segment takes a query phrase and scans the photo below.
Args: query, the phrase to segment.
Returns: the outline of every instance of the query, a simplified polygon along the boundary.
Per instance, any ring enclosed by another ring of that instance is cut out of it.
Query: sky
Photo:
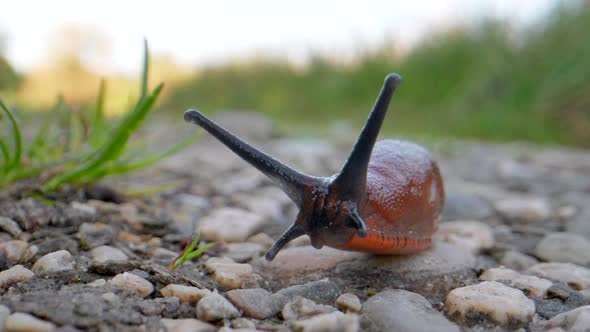
[[[363,1],[317,0],[280,1],[272,0],[231,1],[227,0],[209,1],[127,1],[121,0],[83,1],[68,0],[34,1],[28,0],[6,1],[0,12],[0,34],[3,38],[3,52],[18,71],[27,71],[45,62],[59,36],[60,27],[73,25],[99,31],[110,41],[108,52],[90,64],[98,70],[116,73],[130,73],[139,70],[143,37],[148,38],[152,52],[172,55],[180,64],[197,65],[229,61],[259,54],[284,56],[294,61],[303,58],[312,51],[329,52],[345,54],[361,47],[371,46],[391,37],[402,45],[408,46],[444,25],[476,22],[485,16],[505,17],[518,26],[525,26],[548,13],[560,0],[413,0],[367,0]]]

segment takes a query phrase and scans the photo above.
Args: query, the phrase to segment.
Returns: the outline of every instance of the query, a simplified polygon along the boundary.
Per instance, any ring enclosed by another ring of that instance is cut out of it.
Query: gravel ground
[[[0,330],[11,331],[294,331],[482,331],[486,330],[557,331],[589,331],[590,322],[590,152],[512,144],[504,145],[443,141],[433,148],[445,180],[447,201],[433,248],[417,255],[392,257],[312,248],[305,237],[295,240],[270,263],[261,256],[295,217],[296,208],[274,184],[207,136],[195,145],[150,170],[111,182],[115,188],[136,188],[174,183],[173,189],[139,198],[127,197],[104,187],[65,191],[53,207],[22,195],[4,194],[0,204]],[[348,152],[351,143],[276,139],[271,136],[272,130],[268,121],[262,126],[226,117],[225,125],[290,165],[312,175],[329,175],[338,170]],[[216,243],[205,255],[172,271],[166,267],[194,235],[199,228],[205,241]]]

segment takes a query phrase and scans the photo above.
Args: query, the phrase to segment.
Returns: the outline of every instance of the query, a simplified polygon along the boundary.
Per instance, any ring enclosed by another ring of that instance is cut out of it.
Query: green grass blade
[[[7,164],[6,169],[5,167],[5,172],[8,172],[14,168],[20,163],[22,151],[22,138],[18,124],[12,113],[0,97],[0,107],[7,115],[11,124],[14,144],[14,153],[11,160]]]
[[[214,243],[210,243],[203,246],[198,248],[198,249],[191,253],[187,256],[187,260],[191,260],[199,257],[207,250],[214,245],[216,244]]]
[[[100,86],[95,108],[94,115],[91,126],[92,128],[90,133],[89,142],[92,147],[96,148],[100,147],[101,144],[106,133],[105,132],[106,127],[104,121],[104,107],[106,91],[106,80],[101,80]]]
[[[0,151],[2,154],[4,162],[0,170],[4,169],[9,163],[11,161],[10,154],[8,147],[4,141],[0,139]]]
[[[144,99],[146,97],[148,89],[149,69],[149,49],[147,39],[144,39],[144,58],[142,74],[141,78],[140,95],[140,101]]]
[[[57,117],[59,110],[64,102],[63,97],[59,96],[55,104],[50,111],[48,115],[47,113],[39,129],[28,150],[27,154],[31,160],[37,160],[41,162],[46,162],[48,159],[47,147],[48,143],[51,139],[49,134],[52,124],[54,125],[56,122],[55,120]]]
[[[151,94],[138,103],[136,108],[124,118],[124,120],[113,134],[111,139],[101,148],[100,152],[94,155],[91,159],[79,166],[52,179],[42,187],[45,190],[54,190],[63,183],[74,182],[79,179],[98,170],[107,162],[111,160],[116,160],[122,153],[130,136],[139,126],[152,108],[160,93],[164,84],[160,84]]]
[[[84,139],[84,132],[83,120],[81,112],[72,109],[70,112],[69,126],[68,135],[68,151],[72,153],[79,153],[82,147]]]

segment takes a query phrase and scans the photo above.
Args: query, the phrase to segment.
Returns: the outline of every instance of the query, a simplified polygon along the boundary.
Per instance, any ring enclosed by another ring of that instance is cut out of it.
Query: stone
[[[447,316],[458,322],[468,326],[480,325],[489,326],[500,325],[509,328],[516,329],[521,327],[530,322],[535,312],[535,305],[533,301],[529,299],[519,290],[506,286],[502,283],[491,281],[485,281],[478,284],[457,288],[451,291],[447,296],[445,303]]]
[[[439,226],[438,230],[435,234],[435,238],[439,239],[444,242],[464,247],[474,252],[478,252],[484,249],[489,249],[493,247],[494,243],[494,236],[491,227],[486,224],[485,223],[473,220],[463,220],[461,221],[453,221],[442,223]]]
[[[248,278],[253,272],[253,267],[249,264],[245,264],[235,263],[230,260],[226,259],[210,258],[205,264],[206,267],[214,273],[214,279],[220,286],[231,289],[241,288],[248,279]]]
[[[0,243],[0,255],[2,255],[8,259],[8,261],[14,264],[18,263],[24,255],[25,252],[28,246],[27,242],[19,240],[13,240]]]
[[[23,281],[31,279],[34,275],[34,273],[21,265],[16,265],[8,269],[0,272],[0,288],[4,288],[12,284]]]
[[[506,267],[517,271],[521,271],[525,270],[538,263],[538,260],[531,256],[519,252],[517,251],[511,250],[502,254],[502,255],[499,261],[500,264]]]
[[[92,248],[110,243],[112,240],[114,233],[114,231],[112,227],[104,223],[100,222],[94,223],[84,223],[80,225],[77,235],[80,240],[82,249]]]
[[[473,253],[459,246],[435,241],[432,248],[413,255],[398,256],[372,255],[367,253],[342,251],[325,247],[319,250],[310,246],[286,248],[279,252],[273,261],[269,262],[261,258],[253,263],[256,272],[264,277],[272,289],[279,289],[289,285],[303,283],[324,278],[330,278],[342,286],[353,287],[359,292],[366,292],[367,287],[377,290],[394,287],[402,288],[419,293],[432,300],[442,301],[447,293],[453,288],[459,285],[459,280],[475,279],[476,260]],[[305,297],[320,303],[309,297]]]
[[[392,290],[385,290],[369,298],[362,306],[362,324],[366,331],[372,332],[385,331],[432,331],[435,326],[437,331],[458,332],[461,331],[456,325],[445,318],[441,313],[434,309],[428,300],[421,295],[403,290],[397,289]]]
[[[46,332],[55,331],[57,327],[53,323],[42,320],[34,316],[27,313],[17,313],[12,314],[7,318],[3,329],[7,332]]]
[[[344,293],[339,296],[335,303],[338,308],[339,309],[345,312],[351,312],[356,313],[360,312],[361,308],[362,308],[360,300],[355,294],[349,293]]]
[[[490,203],[479,195],[474,193],[454,192],[449,192],[445,198],[445,203],[442,214],[442,221],[469,220],[484,220],[494,215],[494,211]]]
[[[231,324],[232,328],[237,329],[250,329],[256,331],[256,323],[253,321],[249,319],[243,318],[236,318],[231,321]]]
[[[480,277],[481,280],[490,281],[497,281],[522,291],[527,295],[530,296],[542,298],[546,295],[547,291],[552,285],[553,283],[549,280],[533,276],[521,274],[513,270],[500,267],[502,268],[492,268],[485,271]]]
[[[331,281],[324,279],[324,280],[308,282],[304,284],[294,285],[280,290],[273,294],[273,298],[281,309],[283,307],[289,302],[299,296],[313,301],[320,304],[328,304],[330,305],[334,303],[341,293],[341,287]]]
[[[498,212],[502,216],[509,221],[514,222],[520,222],[529,223],[542,221],[548,219],[552,215],[551,207],[547,199],[539,197],[529,196],[521,195],[523,196],[514,196],[502,199],[494,203],[494,207]]]
[[[0,330],[2,330],[4,328],[6,319],[7,319],[10,314],[10,310],[7,306],[0,304]]]
[[[97,279],[91,282],[87,283],[88,286],[95,287],[102,287],[106,285],[107,283],[108,282],[104,279]]]
[[[567,284],[579,290],[590,288],[590,269],[570,263],[539,263],[526,270],[525,273],[548,279],[559,281]]]
[[[154,286],[147,280],[134,274],[128,272],[124,272],[113,277],[109,282],[113,286],[132,290],[140,296],[144,298],[151,294],[154,290]]]
[[[251,192],[268,180],[265,176],[253,167],[246,167],[248,168],[243,168],[213,179],[211,185],[212,189],[216,192],[226,197],[233,195],[240,192]]]
[[[221,320],[226,319],[231,319],[235,318],[240,317],[239,311],[226,299],[222,296],[216,293],[212,293],[207,296],[201,299],[196,306],[196,314],[198,319],[212,322]]]
[[[212,325],[197,319],[185,318],[187,319],[170,319],[164,318],[159,321],[166,328],[167,332],[213,332],[218,331],[216,327]]]
[[[233,198],[239,206],[256,214],[262,216],[266,220],[270,222],[277,220],[281,218],[283,214],[283,207],[281,202],[272,197],[266,197],[258,195],[246,194],[236,194]]]
[[[261,288],[255,288],[253,289],[238,289],[229,291],[224,295],[229,301],[247,317],[261,320],[273,317],[282,309],[277,303],[270,292]]]
[[[237,262],[241,263],[249,261],[253,258],[259,257],[265,250],[264,246],[260,244],[254,243],[245,242],[243,243],[229,243],[225,245],[226,252],[225,252],[224,256],[232,259]]]
[[[265,222],[264,218],[248,211],[242,209],[226,207],[215,210],[210,214],[202,219],[198,226],[204,239],[212,241],[237,242],[242,242],[262,228]]]
[[[249,243],[253,243],[258,244],[262,246],[264,251],[265,251],[269,249],[273,246],[275,241],[268,235],[265,233],[258,233],[248,238],[247,242]]]
[[[566,262],[584,265],[590,264],[590,244],[590,240],[581,235],[563,232],[555,232],[547,235],[538,243],[535,249],[535,254],[543,260],[557,262]]]
[[[60,250],[58,251],[52,252],[45,255],[36,261],[32,268],[33,272],[38,275],[53,272],[72,270],[74,267],[74,259],[70,252],[66,250]]]
[[[552,328],[562,328],[566,331],[588,331],[590,328],[590,305],[586,305],[577,308],[560,314],[555,316],[548,321],[548,326]]]
[[[338,311],[330,313],[318,315],[305,320],[295,322],[293,325],[295,331],[308,332],[359,332],[360,324],[359,316],[355,314],[344,314]]]
[[[116,261],[127,261],[128,259],[127,255],[119,249],[111,246],[104,245],[91,249],[90,253],[95,261],[99,262]]]
[[[22,232],[22,230],[20,226],[19,226],[17,222],[10,218],[0,216],[0,230],[1,230],[9,234],[14,238],[18,237]]]
[[[170,284],[159,290],[163,297],[177,297],[182,304],[186,302],[191,303],[196,303],[204,297],[212,293],[206,289],[202,289],[195,287],[187,286],[176,284]]]
[[[308,299],[299,296],[286,303],[281,312],[283,319],[288,321],[292,321],[306,319],[318,315],[333,312],[338,310],[331,306],[318,304]]]

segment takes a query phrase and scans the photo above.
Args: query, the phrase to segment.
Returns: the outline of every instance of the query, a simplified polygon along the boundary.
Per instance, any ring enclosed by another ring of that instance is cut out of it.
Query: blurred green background
[[[190,69],[179,66],[169,57],[152,54],[150,81],[167,83],[158,107],[158,112],[180,120],[185,109],[196,108],[208,113],[229,109],[254,110],[268,115],[287,133],[295,135],[324,135],[329,121],[360,128],[378,93],[385,75],[390,72],[399,72],[405,78],[394,99],[384,129],[388,134],[409,136],[448,137],[502,141],[522,140],[540,143],[590,147],[590,2],[573,7],[557,7],[548,18],[518,34],[507,21],[489,19],[475,25],[455,25],[431,35],[409,50],[400,50],[392,39],[383,40],[380,46],[369,51],[359,49],[353,60],[343,61],[335,55],[316,54],[306,65],[295,65],[285,59],[261,56],[245,60]],[[0,95],[21,110],[29,112],[49,109],[60,93],[71,104],[81,108],[95,102],[101,75],[85,67],[80,59],[78,43],[92,37],[73,27],[62,31],[63,39],[69,43],[48,56],[46,65],[26,73],[17,73],[4,57],[0,55]],[[108,77],[107,110],[114,115],[129,107],[137,85],[131,77]]]

